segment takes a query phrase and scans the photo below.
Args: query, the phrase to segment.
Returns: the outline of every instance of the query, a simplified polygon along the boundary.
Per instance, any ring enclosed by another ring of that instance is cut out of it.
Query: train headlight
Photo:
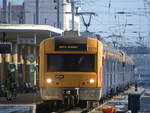
[[[48,78],[47,81],[47,83],[52,83],[52,79]]]
[[[95,82],[94,79],[90,79],[90,82],[91,84]]]

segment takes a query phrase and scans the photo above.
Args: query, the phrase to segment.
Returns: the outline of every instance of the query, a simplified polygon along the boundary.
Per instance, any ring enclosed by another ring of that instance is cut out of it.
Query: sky
[[[13,3],[11,4],[20,4],[25,0],[7,0],[9,3],[9,1]],[[2,5],[2,1],[4,0],[0,0],[0,7]]]
[[[76,3],[76,6],[79,6],[81,10],[79,11],[82,12],[92,12],[96,13],[96,16],[92,16],[91,24],[88,30],[91,32],[94,32],[100,34],[103,38],[107,37],[111,35],[120,35],[124,37],[124,41],[131,42],[131,44],[135,42],[136,41],[141,41],[145,44],[146,44],[150,43],[150,38],[149,40],[150,34],[150,0],[74,0],[79,2]],[[7,0],[12,2],[12,4],[20,4],[24,1],[22,0]],[[85,31],[85,28],[81,21],[81,31]],[[88,14],[86,17],[85,15],[85,19],[88,23],[89,16]],[[117,12],[126,12],[126,14],[117,14]],[[2,0],[0,0],[0,5],[2,5]],[[141,39],[138,37],[142,37],[142,39]],[[107,40],[111,40],[113,39],[109,39]]]
[[[91,23],[91,26],[89,27],[89,31],[92,31],[98,33],[103,37],[106,37],[113,34],[117,35],[121,35],[120,34],[124,37],[125,41],[131,42],[132,43],[136,41],[143,41],[145,44],[149,41],[148,37],[150,37],[150,31],[149,27],[150,23],[150,16],[148,12],[150,11],[150,5],[147,4],[146,0],[81,0],[82,4],[81,7],[81,11],[90,12],[94,12],[98,15],[97,16],[93,16]],[[117,12],[126,12],[129,14],[117,14]],[[143,40],[139,39],[139,36],[144,38]],[[81,29],[85,29],[82,25],[81,28]]]

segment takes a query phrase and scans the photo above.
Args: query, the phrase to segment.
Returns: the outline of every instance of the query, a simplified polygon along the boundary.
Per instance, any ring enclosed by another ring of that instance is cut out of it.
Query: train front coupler
[[[75,89],[77,88],[73,89],[64,89],[63,95],[64,99],[64,104],[70,105],[73,106],[77,105],[79,102],[79,91],[78,90],[80,89]]]

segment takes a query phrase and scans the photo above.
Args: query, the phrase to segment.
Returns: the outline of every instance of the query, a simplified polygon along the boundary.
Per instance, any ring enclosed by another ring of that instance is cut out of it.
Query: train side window
[[[118,74],[118,68],[117,70],[118,66],[117,68],[118,59],[116,59],[115,64],[115,81],[116,83],[116,79]]]
[[[107,57],[107,66],[106,69],[107,67],[107,72],[109,72],[109,57]]]
[[[117,65],[116,63],[117,67],[116,65],[117,69],[117,72],[119,72],[119,62],[121,61],[117,60]]]
[[[109,59],[109,67],[108,65],[109,69],[109,73],[111,73],[111,56]]]
[[[119,71],[121,75],[122,69],[122,62],[120,60],[118,67],[119,65]]]
[[[127,62],[127,66],[126,69],[128,73],[129,71],[129,64]]]
[[[114,60],[114,82],[117,82],[115,81],[116,77],[116,57]]]
[[[119,65],[118,66],[119,72],[121,72],[121,61],[119,61]]]
[[[118,72],[120,72],[120,68],[119,70],[120,65],[120,61],[119,60],[117,64]]]
[[[111,61],[111,74],[113,72],[114,60],[112,56]]]
[[[107,58],[105,56],[103,68],[103,72],[105,73],[107,68]]]

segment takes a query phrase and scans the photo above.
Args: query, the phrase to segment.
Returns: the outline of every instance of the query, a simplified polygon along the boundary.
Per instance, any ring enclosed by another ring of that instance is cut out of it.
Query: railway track
[[[113,98],[108,98],[103,101],[103,103],[101,102],[100,104],[95,107],[89,107],[89,109],[84,109],[86,108],[82,109],[80,106],[82,105],[78,104],[80,105],[74,107],[72,106],[60,104],[48,105],[49,110],[48,111],[50,112],[44,111],[45,112],[44,113],[49,113],[53,112],[60,113],[102,113],[102,109],[106,107],[106,108],[109,107],[116,108],[117,111],[123,110],[121,111],[127,111],[128,109],[128,94],[130,93],[134,93],[135,91],[135,90],[134,86],[131,86],[130,89],[126,90],[123,92],[119,93],[119,94],[112,97]],[[143,95],[145,91],[144,89],[139,87],[138,89],[139,89],[137,93],[141,93],[139,94]],[[38,113],[43,113],[43,112],[40,112],[38,110]]]
[[[0,104],[0,113],[32,113],[30,112],[35,113],[37,112],[35,110],[36,106],[34,105],[28,104],[30,105],[26,105],[22,104],[24,105],[16,104]]]
[[[113,107],[111,108],[116,108],[116,111],[120,112],[123,111],[128,111],[128,94],[133,92],[134,87],[133,89],[133,87],[131,88],[130,89],[123,92],[118,95],[114,96],[111,98],[106,99],[103,103],[100,103],[100,105],[91,109],[83,109],[77,108],[71,109],[67,111],[62,112],[65,113],[103,113],[102,110],[104,108]],[[141,92],[144,92],[143,88],[139,88],[139,92],[140,92],[142,96],[144,94]]]
[[[109,98],[107,99],[102,103],[98,103],[100,104],[95,107],[89,107],[88,109],[86,108],[81,108],[81,106],[79,105],[74,107],[69,105],[65,105],[61,103],[57,102],[59,103],[52,102],[54,101],[48,102],[44,102],[38,105],[37,104],[36,112],[39,113],[52,113],[50,112],[57,113],[93,113],[97,111],[101,111],[99,109],[104,105],[111,101],[113,98]],[[120,93],[121,96],[123,93]]]
[[[78,113],[87,113],[88,110],[86,109],[82,109],[78,107],[74,107],[67,105],[61,104],[61,103],[56,105],[53,103],[48,102],[50,103],[45,102],[47,103],[42,103],[39,105],[37,105],[36,110],[37,113],[52,113],[50,112],[57,113],[69,113],[70,112],[75,113],[75,111]]]

